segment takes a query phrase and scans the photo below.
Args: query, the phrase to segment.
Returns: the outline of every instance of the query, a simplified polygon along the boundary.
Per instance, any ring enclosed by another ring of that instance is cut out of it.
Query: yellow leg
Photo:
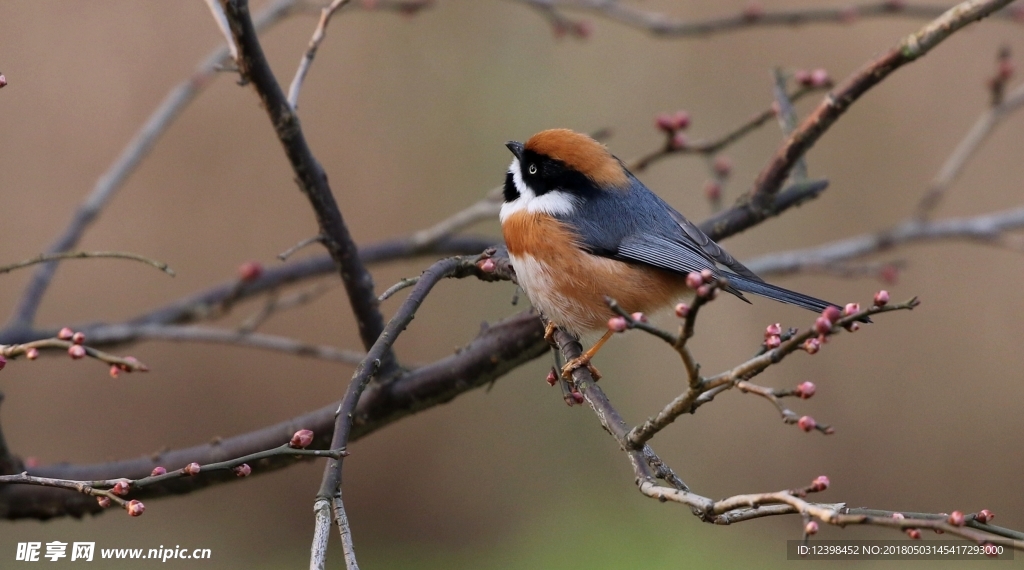
[[[614,331],[608,330],[592,347],[579,357],[571,360],[563,367],[561,373],[563,378],[569,378],[574,370],[586,366],[596,381],[601,378],[599,371],[590,364],[591,359],[595,356],[600,349],[611,337]]]
[[[545,329],[544,338],[547,343],[554,345],[555,343],[554,338],[554,334],[557,327],[552,321],[548,321]]]

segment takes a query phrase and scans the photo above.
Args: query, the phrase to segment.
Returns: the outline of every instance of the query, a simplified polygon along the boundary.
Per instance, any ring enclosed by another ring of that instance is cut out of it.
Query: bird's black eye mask
[[[524,150],[520,162],[521,175],[524,182],[539,196],[554,190],[559,190],[583,196],[599,191],[599,189],[589,177],[567,166],[564,162],[542,155],[530,150]],[[510,185],[516,199],[518,195],[511,174],[506,175],[505,196],[508,200]]]

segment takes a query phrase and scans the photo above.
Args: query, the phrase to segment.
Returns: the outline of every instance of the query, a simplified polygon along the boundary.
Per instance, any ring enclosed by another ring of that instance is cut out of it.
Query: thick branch
[[[324,244],[337,266],[346,289],[364,347],[369,348],[384,330],[384,323],[373,288],[372,277],[360,260],[354,243],[335,200],[324,171],[307,144],[299,120],[270,68],[258,39],[246,0],[221,0],[239,51],[238,66],[243,77],[253,84],[268,114],[298,181],[300,188],[306,195],[315,213]],[[397,365],[393,352],[389,348],[381,357],[381,370],[391,372]]]

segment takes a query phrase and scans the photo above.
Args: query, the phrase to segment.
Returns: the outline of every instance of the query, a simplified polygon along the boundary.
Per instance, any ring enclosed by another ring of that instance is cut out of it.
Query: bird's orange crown
[[[603,187],[624,187],[628,182],[624,167],[607,149],[604,145],[586,135],[567,129],[550,129],[535,134],[524,145],[525,149],[560,161],[570,168],[588,177],[595,183]]]

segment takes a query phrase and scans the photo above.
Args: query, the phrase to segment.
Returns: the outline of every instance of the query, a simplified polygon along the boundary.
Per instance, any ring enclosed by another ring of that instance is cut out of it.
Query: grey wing
[[[674,209],[670,209],[670,214],[683,231],[693,242],[698,247],[711,258],[737,274],[757,282],[763,282],[761,278],[747,268],[719,246],[699,228]]]

